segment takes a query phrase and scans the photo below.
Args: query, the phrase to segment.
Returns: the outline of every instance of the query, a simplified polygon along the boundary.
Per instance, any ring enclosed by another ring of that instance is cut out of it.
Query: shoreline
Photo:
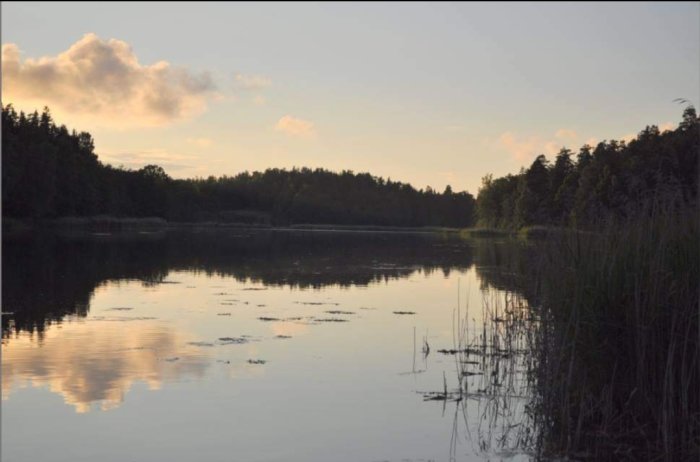
[[[374,225],[316,224],[295,224],[274,226],[269,224],[258,223],[222,222],[170,222],[158,217],[135,218],[131,217],[120,218],[107,216],[94,216],[90,217],[67,217],[45,220],[24,220],[2,217],[2,230],[3,234],[50,230],[63,231],[69,230],[99,233],[108,233],[128,231],[162,231],[182,229],[229,229],[279,231],[332,232],[366,232],[399,233],[450,234],[466,237],[497,237],[516,236],[517,232],[510,230],[506,230],[487,228],[456,228],[432,226],[423,227]]]

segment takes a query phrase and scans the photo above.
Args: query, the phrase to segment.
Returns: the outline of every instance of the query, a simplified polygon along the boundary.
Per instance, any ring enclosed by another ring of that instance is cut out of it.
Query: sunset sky
[[[681,98],[700,103],[700,3],[572,4],[484,4],[415,3],[405,4],[256,4],[26,3],[2,2],[2,100],[28,112],[49,105],[56,121],[93,134],[101,161],[136,169],[151,162],[162,166],[173,178],[233,174],[243,171],[307,166],[362,171],[423,187],[465,189],[475,194],[484,174],[504,175],[530,163],[539,152],[553,156],[563,144],[576,150],[582,143],[630,137],[650,123],[672,129],[680,119],[683,107],[672,100]]]

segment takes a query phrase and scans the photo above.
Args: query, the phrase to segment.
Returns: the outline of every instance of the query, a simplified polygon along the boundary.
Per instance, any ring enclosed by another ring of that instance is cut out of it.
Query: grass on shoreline
[[[609,224],[599,233],[570,233],[548,242],[541,257],[536,278],[538,298],[543,306],[543,322],[538,375],[539,409],[544,430],[544,453],[581,454],[593,460],[690,460],[700,455],[700,333],[699,322],[700,240],[697,210],[691,207],[679,212],[656,205],[639,213],[636,218]]]
[[[48,220],[18,219],[3,217],[3,231],[9,232],[39,229],[67,229],[101,231],[117,231],[124,230],[147,229],[188,228],[212,228],[293,230],[306,231],[354,231],[377,232],[415,232],[445,234],[455,234],[465,238],[480,237],[510,236],[515,234],[507,230],[480,228],[457,228],[430,226],[419,227],[374,225],[312,224],[296,224],[273,226],[268,224],[235,222],[218,222],[214,221],[200,222],[170,222],[158,217],[117,217],[105,215],[84,217],[64,217]]]

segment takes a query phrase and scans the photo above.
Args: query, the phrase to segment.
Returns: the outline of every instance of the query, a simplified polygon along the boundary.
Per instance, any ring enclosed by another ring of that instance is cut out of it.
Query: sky
[[[697,106],[700,102],[700,3],[172,3],[42,3],[2,2],[2,102],[30,112],[48,105],[56,122],[92,134],[100,160],[131,169],[158,163],[174,178],[218,176],[269,168],[315,167],[362,172],[409,183],[419,188],[466,190],[475,195],[484,175],[502,176],[527,166],[541,153],[552,159],[563,145],[574,149],[608,139],[631,139],[648,124],[671,130],[680,122],[683,106],[673,100],[683,97]]]

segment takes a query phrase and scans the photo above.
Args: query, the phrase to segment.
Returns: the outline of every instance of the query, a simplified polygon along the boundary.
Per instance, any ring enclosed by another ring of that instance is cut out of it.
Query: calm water
[[[468,241],[431,235],[372,233],[211,231],[98,235],[55,235],[8,237],[3,240],[2,311],[2,365],[2,461],[368,461],[529,460],[521,437],[528,434],[522,366],[511,361],[507,393],[501,377],[506,365],[437,352],[456,347],[455,330],[478,336],[514,279],[505,267],[512,255],[508,243],[489,240]],[[475,392],[458,401],[424,399],[458,386],[457,367],[471,367],[466,386]],[[425,338],[431,352],[422,352]],[[484,314],[485,300],[493,311]]]

